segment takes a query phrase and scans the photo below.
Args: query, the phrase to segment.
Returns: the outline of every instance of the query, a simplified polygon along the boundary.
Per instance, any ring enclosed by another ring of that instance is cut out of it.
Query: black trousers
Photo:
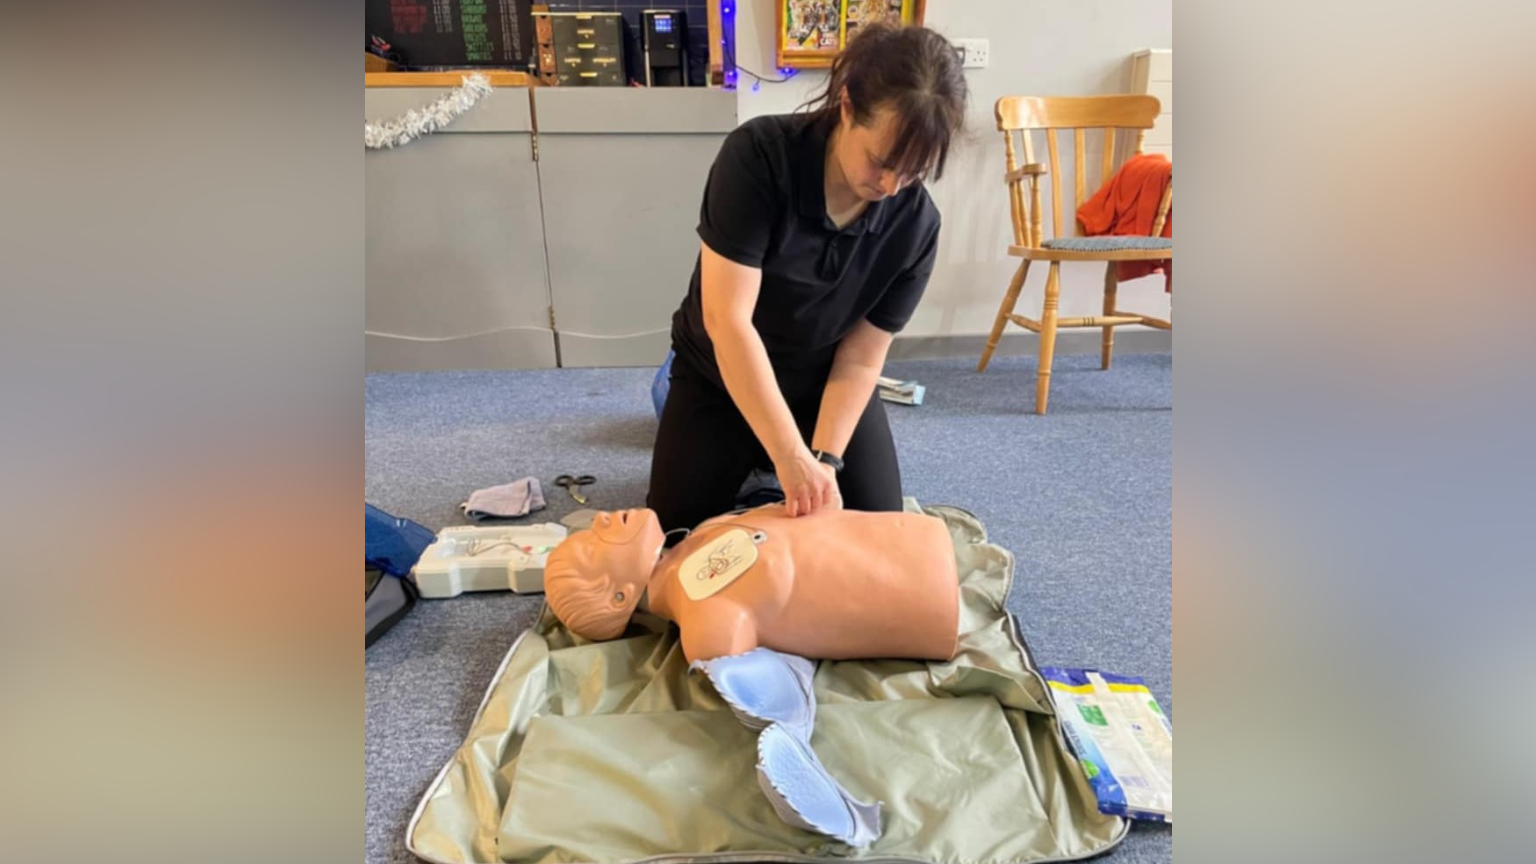
[[[733,510],[742,484],[754,468],[773,470],[772,462],[727,391],[701,373],[679,354],[672,363],[668,392],[654,448],[647,506],[658,514],[663,529],[692,528],[708,518]],[[877,394],[872,394],[843,455],[845,467],[836,480],[846,509],[868,511],[898,511],[903,508],[899,465],[884,406]],[[826,382],[825,374],[802,381],[780,379],[779,385],[807,447],[812,439]]]

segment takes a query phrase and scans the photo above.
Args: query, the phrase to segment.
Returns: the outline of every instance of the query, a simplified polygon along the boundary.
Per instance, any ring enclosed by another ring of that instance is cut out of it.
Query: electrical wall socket
[[[984,68],[988,66],[989,52],[989,39],[955,39],[954,44],[963,50],[963,68]]]

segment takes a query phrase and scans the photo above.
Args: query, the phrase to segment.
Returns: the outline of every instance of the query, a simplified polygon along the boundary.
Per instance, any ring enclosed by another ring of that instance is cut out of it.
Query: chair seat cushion
[[[1052,238],[1041,243],[1042,248],[1072,251],[1094,252],[1124,250],[1155,250],[1172,248],[1172,238],[1126,235]]]

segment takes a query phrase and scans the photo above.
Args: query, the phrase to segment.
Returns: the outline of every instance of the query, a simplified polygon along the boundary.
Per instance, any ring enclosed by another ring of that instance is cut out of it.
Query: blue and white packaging
[[[1172,823],[1172,725],[1141,678],[1116,675],[1095,670],[1046,667],[1039,669],[1050,690],[1063,729],[1097,797],[1101,812],[1133,819]]]

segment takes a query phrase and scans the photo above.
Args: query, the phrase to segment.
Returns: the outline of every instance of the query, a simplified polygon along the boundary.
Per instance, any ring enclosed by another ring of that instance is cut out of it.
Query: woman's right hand
[[[785,497],[785,504],[789,516],[794,517],[811,514],[822,508],[841,508],[841,497],[836,480],[836,474],[832,467],[816,459],[813,453],[802,444],[786,456],[775,460],[775,473]]]

